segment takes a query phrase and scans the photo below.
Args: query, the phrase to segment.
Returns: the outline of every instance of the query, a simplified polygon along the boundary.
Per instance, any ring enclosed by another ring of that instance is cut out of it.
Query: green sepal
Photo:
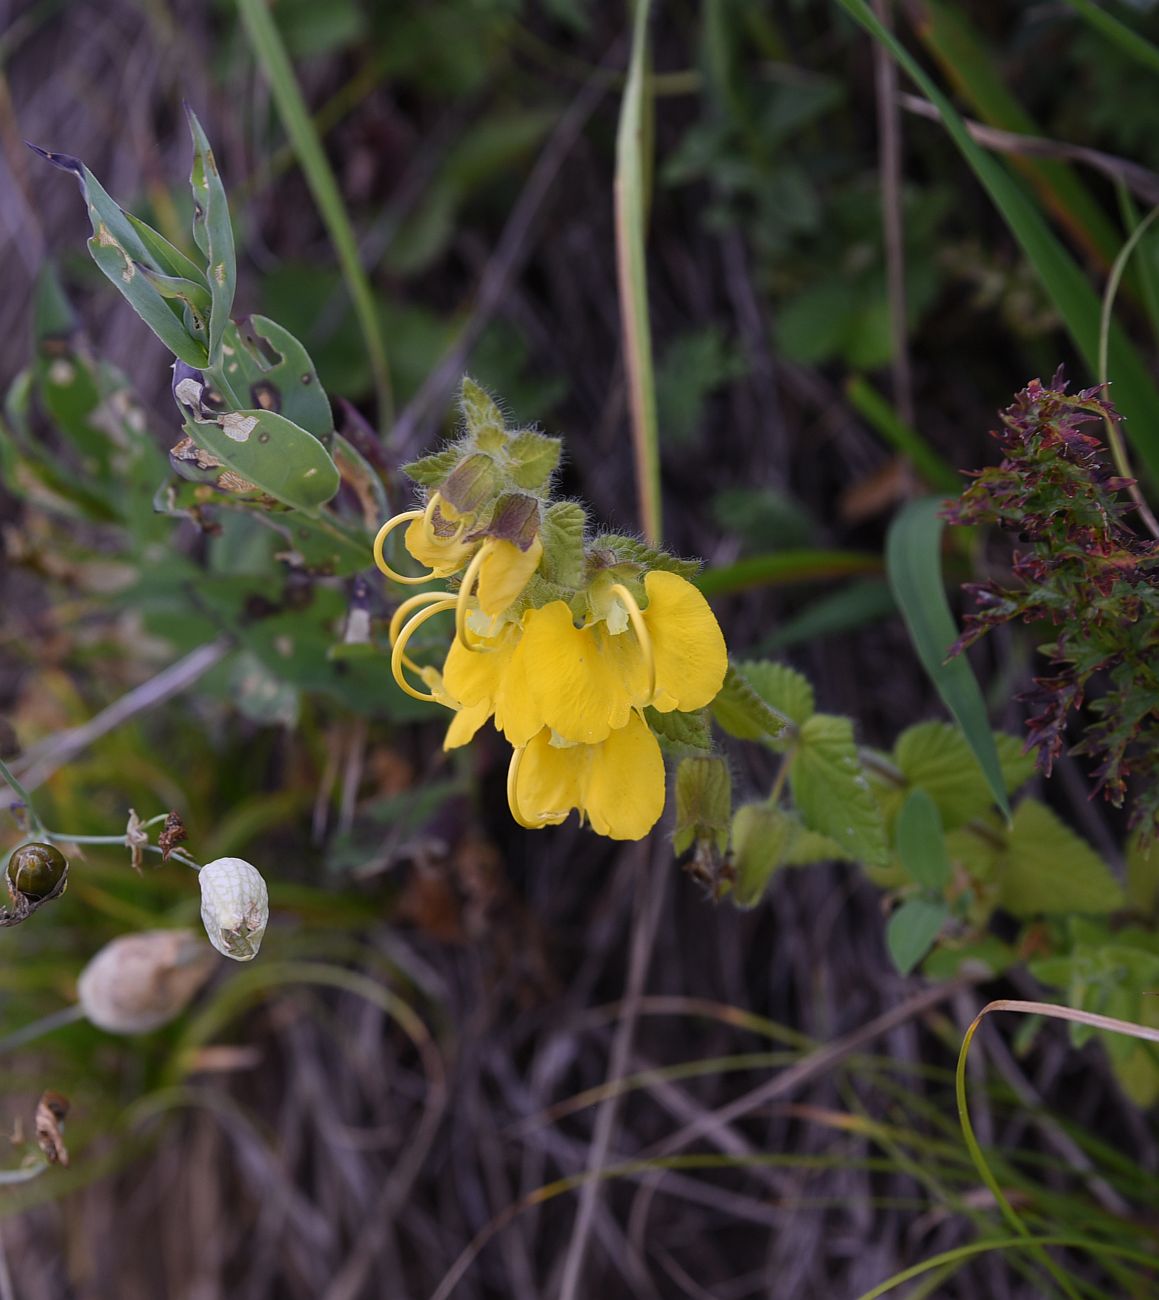
[[[691,580],[701,571],[700,561],[677,558],[653,547],[637,538],[622,534],[604,533],[595,538],[594,549],[611,552],[616,563],[623,563],[637,565],[646,570],[663,570]]]
[[[572,502],[556,502],[544,512],[541,530],[544,553],[541,569],[546,579],[565,588],[576,589],[582,585],[585,570],[584,539],[588,518],[582,507]]]
[[[672,711],[662,713],[648,705],[645,709],[645,720],[659,741],[663,750],[672,754],[702,754],[711,752],[713,748],[711,733],[705,711],[689,712]]]
[[[497,432],[504,436],[505,421],[501,411],[489,394],[469,377],[463,376],[460,393],[460,406],[467,429],[473,437],[478,438],[483,435],[484,441],[488,441],[487,435],[493,435]],[[497,449],[489,445],[487,449],[492,450]]]
[[[402,471],[416,483],[429,489],[437,489],[451,473],[464,456],[466,450],[463,444],[456,443],[401,466]]]
[[[705,842],[715,856],[723,856],[728,847],[731,815],[731,778],[727,764],[722,758],[714,756],[691,756],[683,759],[677,767],[675,783],[676,818],[673,845],[677,855],[683,854],[699,842]]]
[[[510,461],[510,475],[515,484],[529,491],[540,493],[545,491],[552,476],[558,467],[562,450],[561,440],[528,430],[513,435],[508,442],[507,451]]]

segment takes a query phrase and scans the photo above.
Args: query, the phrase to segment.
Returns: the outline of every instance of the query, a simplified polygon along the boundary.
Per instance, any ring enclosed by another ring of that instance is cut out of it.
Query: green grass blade
[[[1089,25],[1097,30],[1115,44],[1125,53],[1153,72],[1159,72],[1159,49],[1105,9],[1088,0],[1067,0],[1071,7],[1077,11]]]
[[[941,568],[941,537],[944,525],[938,513],[942,502],[933,497],[911,502],[893,519],[886,542],[886,565],[889,582],[920,660],[942,699],[958,723],[979,764],[996,803],[1008,820],[1011,816],[999,759],[980,687],[967,660],[961,655],[946,662],[945,656],[958,634],[944,590]]]
[[[1079,267],[1051,231],[1041,213],[1002,164],[976,144],[948,98],[875,15],[865,0],[838,0],[842,7],[877,40],[883,42],[912,80],[940,112],[942,124],[994,202],[1039,277],[1066,324],[1066,329],[1093,375],[1098,365],[1099,299]],[[1159,395],[1141,358],[1122,331],[1115,326],[1110,337],[1110,367],[1116,383],[1116,405],[1126,420],[1129,436],[1153,479],[1159,482]]]
[[[748,557],[727,566],[709,571],[697,577],[694,582],[706,596],[726,595],[754,588],[838,578],[882,572],[881,558],[875,554],[853,551],[804,549],[784,551]]]
[[[961,490],[962,482],[958,473],[929,444],[918,431],[912,428],[900,418],[890,403],[862,376],[857,375],[850,378],[846,385],[846,394],[854,408],[890,445],[907,457],[920,475],[932,488],[956,494]]]
[[[360,260],[354,231],[284,46],[265,0],[236,0],[253,51],[268,80],[284,128],[299,161],[334,246],[363,335],[373,372],[380,425],[387,426],[393,421],[393,401],[387,351],[371,287]]]
[[[1042,137],[1045,133],[1005,85],[991,50],[960,9],[939,0],[926,0],[914,22],[915,30],[948,79],[981,120],[994,127],[1026,136]],[[1045,205],[1085,249],[1108,266],[1118,249],[1119,239],[1113,224],[1070,164],[1054,159],[1013,157],[1010,164],[1027,177]]]
[[[647,203],[645,143],[645,109],[647,73],[648,22],[652,0],[637,0],[634,19],[632,53],[620,114],[615,182],[615,206],[617,262],[625,364],[628,381],[642,530],[649,543],[660,544],[662,524],[657,416],[645,259],[645,230]]]

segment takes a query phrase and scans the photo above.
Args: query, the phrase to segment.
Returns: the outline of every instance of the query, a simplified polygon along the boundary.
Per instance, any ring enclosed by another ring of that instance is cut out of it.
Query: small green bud
[[[46,843],[36,842],[20,846],[11,855],[7,866],[6,881],[8,891],[14,902],[18,902],[21,897],[30,902],[39,904],[62,894],[67,884],[68,862],[64,855],[54,846]]]
[[[439,489],[440,496],[463,515],[476,515],[494,500],[499,488],[499,476],[493,459],[484,453],[474,453],[462,461],[443,483]]]
[[[711,849],[721,856],[727,851],[731,813],[731,778],[724,758],[713,756],[683,758],[678,767],[676,775],[676,825],[674,835],[674,847],[677,854],[685,853],[695,842],[706,841]]]
[[[775,872],[782,866],[794,835],[794,824],[783,810],[768,802],[744,804],[738,809],[733,819],[731,840],[735,875],[732,898],[738,906],[746,909],[754,907],[760,902]]]

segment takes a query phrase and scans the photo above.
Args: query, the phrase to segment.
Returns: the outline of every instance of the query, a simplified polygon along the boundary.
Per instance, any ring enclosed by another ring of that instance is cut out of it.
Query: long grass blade
[[[1105,9],[1089,0],[1067,0],[1071,7],[1077,11],[1089,25],[1097,30],[1116,45],[1126,54],[1153,72],[1159,72],[1159,49]]]
[[[356,238],[337,185],[296,78],[285,47],[265,0],[237,0],[238,9],[255,55],[268,80],[281,121],[302,169],[331,239],[364,338],[374,378],[379,423],[385,427],[393,422],[393,400],[387,351],[370,284],[361,263]]]
[[[617,260],[625,368],[628,382],[641,523],[646,539],[655,545],[660,542],[662,525],[657,413],[645,259],[646,194],[645,105],[647,86],[648,28],[651,0],[636,0],[631,58],[622,104],[617,141],[617,163],[614,183]]]
[[[1098,365],[1099,299],[1078,265],[1058,240],[1033,202],[1000,162],[985,152],[974,140],[953,105],[912,56],[878,20],[865,0],[838,0],[844,10],[878,40],[884,43],[907,74],[937,108],[945,129],[990,196],[1054,302],[1075,345],[1093,373]],[[1111,368],[1116,377],[1116,403],[1127,421],[1128,435],[1153,479],[1159,482],[1159,395],[1137,351],[1118,327],[1112,327],[1109,340]]]

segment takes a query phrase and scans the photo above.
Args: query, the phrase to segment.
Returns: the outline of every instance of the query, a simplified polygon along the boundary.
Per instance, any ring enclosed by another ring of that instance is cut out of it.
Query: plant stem
[[[0,777],[13,791],[27,812],[31,831],[36,835],[46,835],[43,825],[31,801],[30,796],[5,763],[0,759]]]

